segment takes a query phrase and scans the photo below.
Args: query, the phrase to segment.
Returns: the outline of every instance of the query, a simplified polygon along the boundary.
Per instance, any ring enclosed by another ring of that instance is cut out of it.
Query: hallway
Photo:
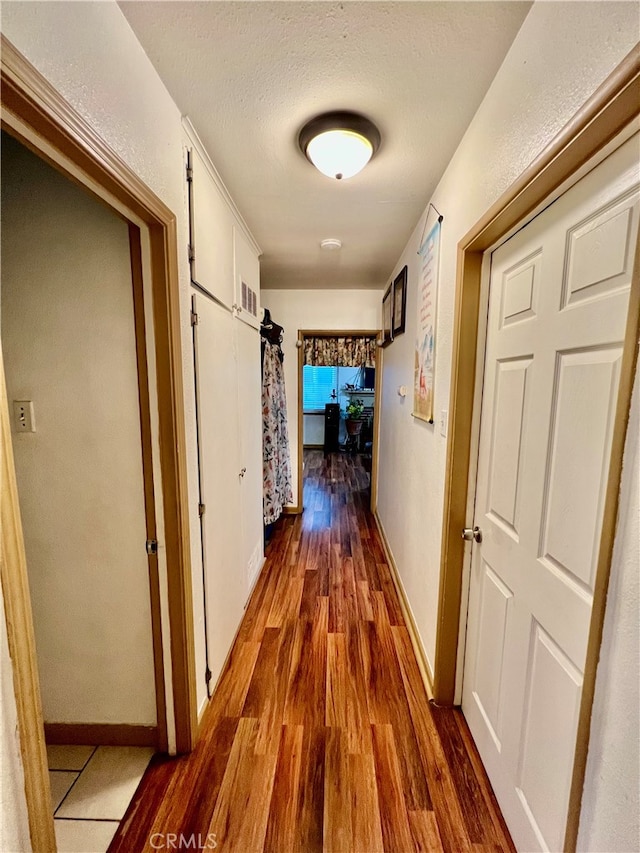
[[[354,851],[358,853],[425,851],[510,851],[514,850],[461,713],[429,706],[373,515],[369,511],[368,475],[359,458],[313,451],[305,453],[304,514],[279,519],[266,551],[267,560],[247,608],[231,656],[203,719],[201,740],[193,754],[174,760],[154,758],[110,847],[111,853],[184,848],[291,853]]]

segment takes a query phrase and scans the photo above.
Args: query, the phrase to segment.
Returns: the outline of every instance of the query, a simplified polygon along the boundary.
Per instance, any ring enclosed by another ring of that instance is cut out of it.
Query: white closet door
[[[238,426],[241,468],[243,472],[240,485],[240,507],[242,524],[241,565],[245,574],[248,592],[255,580],[262,563],[264,534],[262,500],[262,429],[261,396],[260,335],[256,329],[236,320],[237,384],[239,421]]]
[[[191,235],[193,255],[192,276],[199,285],[218,299],[230,309],[233,305],[234,295],[233,216],[214,179],[208,165],[195,146],[190,148],[192,175],[192,187]]]
[[[462,707],[518,849],[529,851],[563,849],[588,633],[635,244],[638,231],[638,136],[634,137],[492,254],[492,263],[475,521],[484,534],[482,544],[474,544]]]
[[[207,297],[199,295],[195,299],[198,318],[196,340],[200,469],[202,502],[206,506],[203,517],[204,565],[209,667],[212,673],[211,688],[215,685],[242,617],[246,594],[246,577],[241,568],[241,546],[242,532],[240,490],[240,461],[237,404],[237,371],[235,345],[235,322],[229,312]]]

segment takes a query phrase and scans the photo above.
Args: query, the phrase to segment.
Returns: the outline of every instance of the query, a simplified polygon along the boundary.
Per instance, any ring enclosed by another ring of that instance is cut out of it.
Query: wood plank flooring
[[[168,834],[175,835],[174,849],[205,848],[214,835],[217,851],[292,853],[409,853],[413,851],[464,851],[506,853],[514,849],[461,712],[429,705],[373,517],[369,511],[368,475],[358,457],[310,451],[305,453],[304,514],[281,518],[266,550],[267,561],[246,611],[229,660],[204,716],[201,741],[190,756],[154,759],[110,847],[110,853],[169,849]]]

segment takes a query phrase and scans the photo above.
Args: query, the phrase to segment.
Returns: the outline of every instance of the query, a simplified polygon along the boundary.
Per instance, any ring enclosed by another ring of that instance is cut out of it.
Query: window
[[[360,368],[346,367],[335,367],[303,365],[303,412],[320,411],[324,412],[325,404],[333,402],[343,402],[339,397],[341,388],[346,384],[356,384],[361,370]],[[337,396],[333,398],[331,396],[334,391]]]

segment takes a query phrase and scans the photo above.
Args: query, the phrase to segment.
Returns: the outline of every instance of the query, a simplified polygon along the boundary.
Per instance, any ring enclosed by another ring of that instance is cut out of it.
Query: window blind
[[[340,391],[346,383],[354,384],[358,382],[361,372],[360,368],[303,365],[303,412],[316,411],[323,411],[326,403],[339,403],[343,408],[348,401]],[[331,394],[335,389],[337,397],[332,399]]]
[[[331,395],[334,390],[339,394],[338,375],[338,368],[325,366],[317,367],[306,364],[303,368],[303,411],[324,411],[325,403],[337,402],[337,398],[332,400]]]

